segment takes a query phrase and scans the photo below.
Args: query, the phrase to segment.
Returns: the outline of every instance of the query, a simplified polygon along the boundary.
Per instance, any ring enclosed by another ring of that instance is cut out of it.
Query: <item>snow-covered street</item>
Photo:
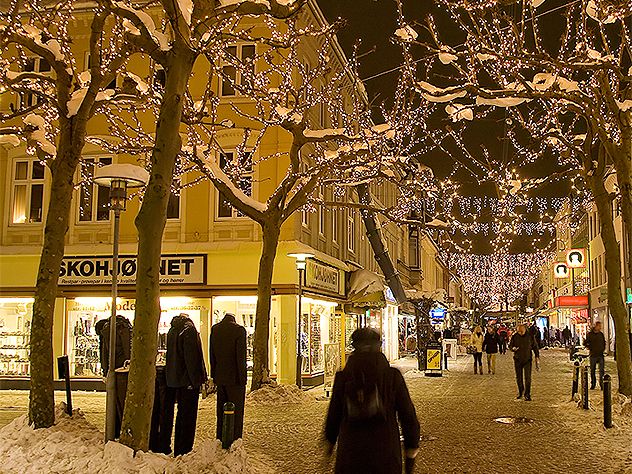
[[[413,370],[406,377],[422,426],[422,446],[416,473],[486,472],[509,473],[591,473],[595,472],[616,473],[632,472],[632,448],[629,442],[632,431],[632,408],[629,403],[622,408],[615,402],[614,417],[616,428],[604,430],[601,423],[601,391],[590,391],[595,409],[585,412],[570,404],[571,375],[566,353],[559,351],[542,351],[542,371],[533,373],[533,402],[516,401],[511,355],[499,356],[496,376],[474,375],[470,369],[470,357],[463,357],[452,364],[450,372],[441,378],[422,377]],[[266,465],[281,473],[323,473],[328,469],[321,456],[319,439],[327,404],[322,398],[320,388],[298,397],[290,389],[275,399],[273,394],[268,396],[269,404],[261,395],[247,403],[244,447],[254,472],[266,472]],[[215,415],[214,398],[201,401],[196,450],[211,450],[209,439],[215,431]],[[75,393],[74,404],[84,412],[87,420],[101,426],[104,414],[104,397],[102,393]],[[27,404],[27,392],[0,391],[1,420],[2,426],[25,411]],[[524,417],[532,419],[533,423],[508,425],[495,422],[496,417]],[[170,463],[170,472],[183,472],[185,464]],[[412,369],[412,360],[400,364],[403,370]],[[12,442],[3,435],[0,445]]]

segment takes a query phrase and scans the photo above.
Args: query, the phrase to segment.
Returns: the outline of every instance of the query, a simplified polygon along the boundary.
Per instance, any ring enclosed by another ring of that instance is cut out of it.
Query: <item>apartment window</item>
[[[233,64],[227,64],[222,67],[221,94],[223,96],[232,96],[236,95],[234,84],[243,84],[244,79],[241,74]],[[226,47],[226,53],[245,65],[247,60],[254,60],[255,54],[255,44],[239,44]],[[251,66],[254,67],[254,61]]]
[[[13,190],[12,213],[11,222],[15,224],[24,223],[42,223],[43,213],[44,169],[44,164],[36,160],[19,160],[14,163],[13,176]]]
[[[51,66],[46,59],[38,57],[33,57],[31,58],[27,58],[23,71],[25,72],[50,73],[52,69]],[[42,100],[39,96],[29,92],[20,93],[20,107],[30,107],[38,104]]]
[[[112,157],[102,157],[100,158],[83,158],[81,164],[81,184],[79,194],[79,222],[92,222],[105,221],[109,220],[110,215],[109,198],[109,188],[96,185],[93,181],[94,175],[97,167],[112,164]]]
[[[419,232],[417,228],[411,227],[409,231],[409,264],[410,268],[418,269],[420,265],[419,244]]]
[[[339,242],[338,241],[339,225],[338,218],[339,220],[339,212],[338,208],[334,208],[331,210],[332,220],[332,241],[335,243]]]
[[[355,252],[356,237],[355,236],[355,214],[353,210],[348,210],[347,229],[347,247],[350,252]]]
[[[319,204],[318,209],[318,230],[320,235],[324,235],[326,226],[326,210],[325,205]],[[319,188],[318,194],[319,196],[319,200],[322,202],[324,199],[323,189]]]
[[[180,219],[180,184],[179,180],[174,180],[169,198],[167,209],[167,219]],[[176,186],[176,190],[172,189]]]
[[[228,176],[232,178],[238,188],[248,196],[252,196],[253,170],[252,153],[249,152],[243,153],[240,158],[236,152],[227,152],[220,154],[220,167]],[[226,197],[219,191],[217,214],[218,218],[229,218],[244,217],[242,213],[234,209]]]

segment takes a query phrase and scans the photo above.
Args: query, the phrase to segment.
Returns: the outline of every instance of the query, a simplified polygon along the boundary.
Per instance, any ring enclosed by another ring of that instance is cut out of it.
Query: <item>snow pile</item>
[[[410,42],[415,40],[418,38],[418,34],[410,25],[406,25],[396,30],[394,34],[400,39],[405,42]]]
[[[143,11],[134,9],[134,8],[122,2],[113,2],[113,5],[129,12],[136,16],[139,22],[141,22],[146,29],[159,46],[162,51],[169,51],[170,47],[169,42],[169,37],[165,34],[157,30],[154,22],[150,15]],[[124,22],[124,26],[131,34],[138,35],[140,34],[140,30],[130,21]]]
[[[20,145],[20,140],[18,136],[14,134],[0,134],[0,145],[8,145],[14,147],[16,147]]]
[[[222,450],[220,441],[204,439],[190,454],[174,458],[161,454],[139,452],[134,456],[133,450],[119,443],[111,442],[104,445],[102,432],[87,421],[79,409],[74,410],[72,419],[65,412],[65,404],[59,403],[55,411],[56,424],[52,428],[33,430],[28,424],[27,414],[19,417],[0,430],[0,457],[3,461],[2,473],[48,473],[53,472],[76,473],[140,473],[145,474],[198,472],[227,474],[232,473],[257,473],[270,472],[266,465],[258,461],[255,470],[250,464],[241,440],[236,441],[228,451]]]
[[[24,124],[34,128],[30,135],[31,139],[37,142],[42,151],[50,155],[56,155],[56,148],[54,144],[46,138],[46,123],[44,118],[36,114],[30,114],[24,118]]]
[[[37,45],[47,50],[52,53],[56,61],[60,61],[60,62],[64,60],[64,56],[62,52],[60,43],[55,39],[50,39],[44,43],[42,39],[43,31],[31,24],[27,24],[22,26],[27,36],[33,39]]]
[[[256,406],[273,406],[293,404],[301,404],[310,402],[315,400],[309,395],[295,385],[275,385],[270,384],[263,386],[259,389],[248,394],[246,401],[247,405]]]
[[[425,372],[417,369],[412,369],[408,371],[404,374],[405,379],[406,378],[418,378],[425,377]]]

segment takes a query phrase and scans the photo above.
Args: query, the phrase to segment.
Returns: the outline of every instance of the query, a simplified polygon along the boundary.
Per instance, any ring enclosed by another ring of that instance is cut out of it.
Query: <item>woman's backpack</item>
[[[377,384],[367,385],[364,382],[364,374],[362,374],[362,383],[359,387],[352,382],[348,383],[345,392],[345,406],[348,420],[352,422],[359,422],[377,419],[385,419],[386,413],[383,400]]]

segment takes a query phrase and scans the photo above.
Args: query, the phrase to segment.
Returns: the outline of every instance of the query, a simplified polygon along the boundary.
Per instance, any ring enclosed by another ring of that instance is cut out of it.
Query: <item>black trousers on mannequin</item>
[[[246,386],[232,385],[217,385],[217,425],[216,436],[220,441],[222,437],[223,419],[223,407],[225,402],[231,402],[235,404],[234,438],[235,440],[243,437],[243,428],[244,410]]]
[[[169,434],[170,438],[174,415],[174,407],[177,402],[178,408],[175,423],[174,450],[173,449],[174,456],[182,455],[191,451],[193,447],[195,436],[197,417],[199,398],[199,388],[194,388],[180,387],[176,388],[168,387],[165,406],[165,428]]]

